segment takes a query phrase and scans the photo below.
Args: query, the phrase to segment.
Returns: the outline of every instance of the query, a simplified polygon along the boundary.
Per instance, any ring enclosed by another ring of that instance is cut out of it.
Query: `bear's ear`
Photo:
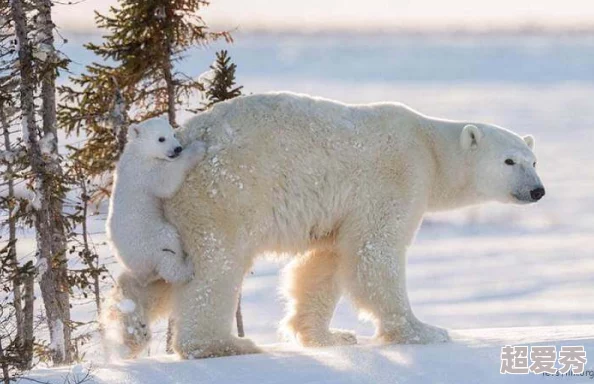
[[[133,124],[129,126],[128,131],[128,141],[132,140],[139,137],[140,135],[140,128],[137,124]]]
[[[527,135],[523,137],[523,139],[527,145],[531,150],[534,150],[535,144],[535,140],[533,136],[531,135]]]
[[[477,126],[469,124],[464,127],[462,131],[460,139],[460,143],[463,149],[469,149],[478,146],[478,144],[482,138],[483,134]]]

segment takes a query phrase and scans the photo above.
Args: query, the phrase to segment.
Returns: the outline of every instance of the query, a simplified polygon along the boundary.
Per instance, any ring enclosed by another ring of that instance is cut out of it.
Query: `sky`
[[[213,26],[236,27],[247,30],[256,28],[273,29],[298,29],[313,30],[342,28],[365,29],[388,29],[401,27],[426,29],[448,27],[479,29],[510,27],[521,25],[535,25],[559,27],[569,27],[587,25],[594,25],[594,0],[364,0],[211,0],[211,5],[204,12],[205,20]],[[55,9],[55,22],[64,29],[86,32],[94,30],[93,10],[104,12],[112,5],[116,4],[117,0],[86,0],[75,5],[57,5]]]

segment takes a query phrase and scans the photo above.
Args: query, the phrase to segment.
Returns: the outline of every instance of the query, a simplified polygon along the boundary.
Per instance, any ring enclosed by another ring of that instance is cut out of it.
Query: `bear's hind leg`
[[[337,279],[338,255],[330,251],[312,251],[294,260],[288,265],[283,278],[285,282],[284,293],[287,298],[289,313],[282,323],[282,333],[289,338],[293,338],[302,345],[312,347],[356,344],[357,340],[354,333],[341,330],[331,330],[329,327],[335,307],[342,294]]]

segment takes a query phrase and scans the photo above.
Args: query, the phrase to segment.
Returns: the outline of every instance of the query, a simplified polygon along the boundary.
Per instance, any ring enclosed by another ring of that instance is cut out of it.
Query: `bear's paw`
[[[198,344],[192,343],[176,348],[179,355],[185,359],[197,359],[218,357],[240,355],[261,353],[263,351],[255,345],[250,339],[233,337],[233,338],[225,340],[212,340],[208,342]]]

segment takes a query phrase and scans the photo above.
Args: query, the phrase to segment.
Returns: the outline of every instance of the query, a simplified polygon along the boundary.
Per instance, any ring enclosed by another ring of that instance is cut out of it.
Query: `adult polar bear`
[[[406,251],[426,212],[456,208],[493,200],[510,203],[533,203],[545,194],[534,167],[533,140],[491,125],[449,121],[427,117],[400,104],[347,105],[322,99],[285,92],[242,97],[216,105],[213,109],[190,120],[178,134],[183,143],[198,139],[207,142],[207,160],[194,169],[176,196],[165,204],[166,217],[178,228],[186,251],[194,259],[195,279],[173,292],[174,348],[182,357],[204,357],[258,352],[251,340],[232,337],[232,324],[242,280],[257,255],[270,252],[296,255],[284,276],[291,310],[284,322],[286,331],[305,346],[322,346],[356,343],[353,333],[328,329],[335,306],[343,293],[349,296],[359,311],[369,314],[377,326],[376,335],[382,341],[400,343],[425,343],[448,340],[445,330],[422,323],[412,313],[406,290]]]

